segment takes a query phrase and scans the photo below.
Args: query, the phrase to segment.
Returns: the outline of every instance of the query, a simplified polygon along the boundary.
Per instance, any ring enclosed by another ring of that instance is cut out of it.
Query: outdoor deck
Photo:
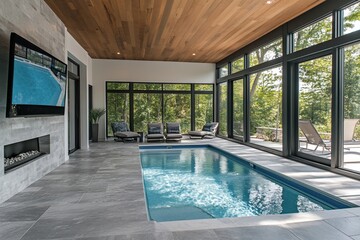
[[[344,154],[344,165],[343,169],[351,170],[352,171],[359,172],[360,174],[360,144],[358,145],[345,145]],[[326,150],[326,149],[323,151],[322,147],[318,147],[315,152],[314,150],[316,146],[314,145],[310,145],[306,146],[305,142],[301,142],[300,147],[300,151],[301,151],[308,154],[317,156],[329,159],[331,158],[331,154],[330,151]],[[282,151],[282,143],[280,142],[265,141],[261,139],[253,137],[251,139],[252,142],[261,146],[262,146]]]

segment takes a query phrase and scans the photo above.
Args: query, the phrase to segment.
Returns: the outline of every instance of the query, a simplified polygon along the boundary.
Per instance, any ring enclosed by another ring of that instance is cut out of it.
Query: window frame
[[[164,94],[189,94],[191,99],[190,101],[191,123],[190,129],[195,131],[195,94],[212,94],[213,104],[212,111],[213,121],[215,113],[214,102],[215,97],[214,90],[214,84],[210,83],[172,83],[150,82],[135,82],[113,81],[105,81],[105,105],[108,110],[108,93],[129,93],[129,118],[130,120],[128,124],[130,129],[134,131],[134,102],[137,99],[134,99],[134,95],[140,93],[149,94],[153,93],[154,94],[161,94],[162,110],[162,123],[164,120]],[[134,90],[134,84],[161,84],[161,90]],[[164,84],[177,84],[175,85],[181,84],[190,85],[190,90],[164,90]],[[108,89],[108,85],[114,83],[120,84],[124,83],[129,84],[129,90],[120,90]],[[208,85],[212,85],[212,91],[204,90],[195,90],[195,84]],[[106,139],[113,136],[109,135],[107,130],[109,126],[108,117],[106,112],[105,120],[106,130]]]
[[[342,73],[344,63],[342,57],[342,48],[352,44],[360,42],[360,30],[355,31],[347,34],[342,34],[341,29],[343,22],[342,13],[343,9],[360,2],[352,0],[338,1],[325,1],[318,6],[306,12],[292,20],[280,26],[259,39],[240,49],[216,63],[216,68],[229,64],[233,61],[244,56],[245,65],[245,69],[239,72],[234,73],[230,72],[228,76],[221,78],[217,75],[216,85],[223,82],[230,82],[239,78],[244,78],[244,86],[245,90],[244,99],[245,104],[244,115],[247,116],[244,122],[244,131],[245,131],[243,144],[268,152],[302,162],[319,166],[331,170],[341,171],[342,174],[360,179],[360,172],[354,173],[348,170],[341,169],[343,147],[340,141],[343,131],[340,126],[343,124],[343,114],[342,97],[343,80]],[[321,163],[321,161],[315,162],[310,158],[296,155],[297,142],[294,140],[297,135],[297,119],[294,109],[296,105],[294,98],[296,95],[296,79],[297,63],[327,55],[332,55],[332,120],[331,129],[332,143],[331,161],[330,165]],[[282,108],[283,116],[282,120],[283,128],[283,147],[282,151],[275,151],[265,147],[252,144],[249,141],[249,75],[255,72],[265,70],[271,68],[277,64],[281,64],[283,71],[283,81]],[[293,50],[293,33],[327,17],[332,15],[332,34],[331,39],[295,52]],[[280,36],[283,40],[283,57],[251,67],[249,65],[249,53],[254,50],[270,42]],[[234,141],[241,142],[239,139],[219,136]],[[232,103],[230,102],[228,111],[232,111]],[[216,113],[217,121],[219,116],[218,109],[216,109]],[[228,132],[232,128],[228,126]],[[217,90],[214,94],[218,94]]]
[[[336,27],[332,24],[331,32],[331,36],[332,35],[330,39],[313,45],[311,45],[307,47],[301,49],[295,50],[294,35],[295,33],[300,31],[317,23],[327,18],[332,18],[332,23],[334,22],[334,17],[332,13],[328,13],[327,15],[322,16],[314,21],[307,23],[309,24],[303,25],[300,28],[296,29],[289,33],[289,36],[291,36],[292,47],[291,52],[296,52],[301,51],[305,49],[307,49],[311,47],[316,46],[325,42],[329,41],[334,38],[334,31]]]

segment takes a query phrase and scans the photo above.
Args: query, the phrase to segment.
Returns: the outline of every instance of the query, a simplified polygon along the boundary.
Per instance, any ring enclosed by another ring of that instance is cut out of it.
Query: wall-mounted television
[[[10,42],[9,67],[7,97],[7,104],[6,117],[24,117],[44,115],[63,115],[64,113],[67,82],[67,65],[63,62],[56,58],[39,47],[28,41],[15,33],[11,33]]]

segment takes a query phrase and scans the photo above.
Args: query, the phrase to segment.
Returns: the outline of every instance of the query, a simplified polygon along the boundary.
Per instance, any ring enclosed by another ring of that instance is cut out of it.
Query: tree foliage
[[[282,111],[282,72],[281,67],[277,67],[272,69],[257,73],[250,76],[250,85],[252,90],[256,83],[256,89],[250,99],[250,134],[254,136],[257,127],[262,127],[277,128],[281,127]]]
[[[316,126],[318,131],[327,132],[331,132],[331,119],[332,73],[332,58],[330,54],[329,56],[319,58],[305,62],[299,64],[299,119],[309,120]]]
[[[227,83],[223,83],[218,85],[219,90],[218,91],[219,97],[218,95],[219,100],[219,104],[218,108],[219,114],[219,134],[224,135],[222,136],[227,136],[227,113],[228,115],[227,110],[228,106],[227,105]]]
[[[147,123],[157,123],[162,122],[162,95],[155,93],[134,93],[134,130],[139,131],[147,132]]]
[[[111,123],[115,122],[124,121],[128,123],[129,123],[129,94],[127,93],[108,93],[107,96],[107,115],[108,131],[108,135],[112,136],[112,134]]]
[[[191,95],[189,94],[164,94],[164,122],[176,122],[180,123],[181,129],[182,132],[186,133],[190,130],[191,118]]]
[[[201,130],[204,124],[213,121],[213,95],[211,94],[196,94],[195,97],[195,129],[200,130]]]
[[[344,83],[343,87],[344,91],[344,118],[349,119],[360,119],[360,43],[353,45],[349,46],[344,49],[345,60],[344,65]],[[355,135],[355,139],[360,139],[360,128],[358,125]]]
[[[233,132],[234,136],[243,137],[243,123],[244,125],[243,105],[244,101],[243,96],[243,80],[241,79],[233,82]]]

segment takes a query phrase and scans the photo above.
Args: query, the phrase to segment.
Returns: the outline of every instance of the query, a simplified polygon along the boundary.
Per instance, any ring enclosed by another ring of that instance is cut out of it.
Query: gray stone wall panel
[[[15,32],[25,38],[32,42],[64,62],[66,61],[65,46],[65,26],[57,16],[51,10],[43,0],[2,0],[0,3],[0,203],[22,190],[54,169],[65,161],[65,153],[64,116],[48,117],[16,118],[5,118],[6,97],[8,72],[8,60],[10,37],[10,32]],[[13,143],[50,134],[50,154],[41,157],[28,163],[23,166],[4,175],[4,146]]]

